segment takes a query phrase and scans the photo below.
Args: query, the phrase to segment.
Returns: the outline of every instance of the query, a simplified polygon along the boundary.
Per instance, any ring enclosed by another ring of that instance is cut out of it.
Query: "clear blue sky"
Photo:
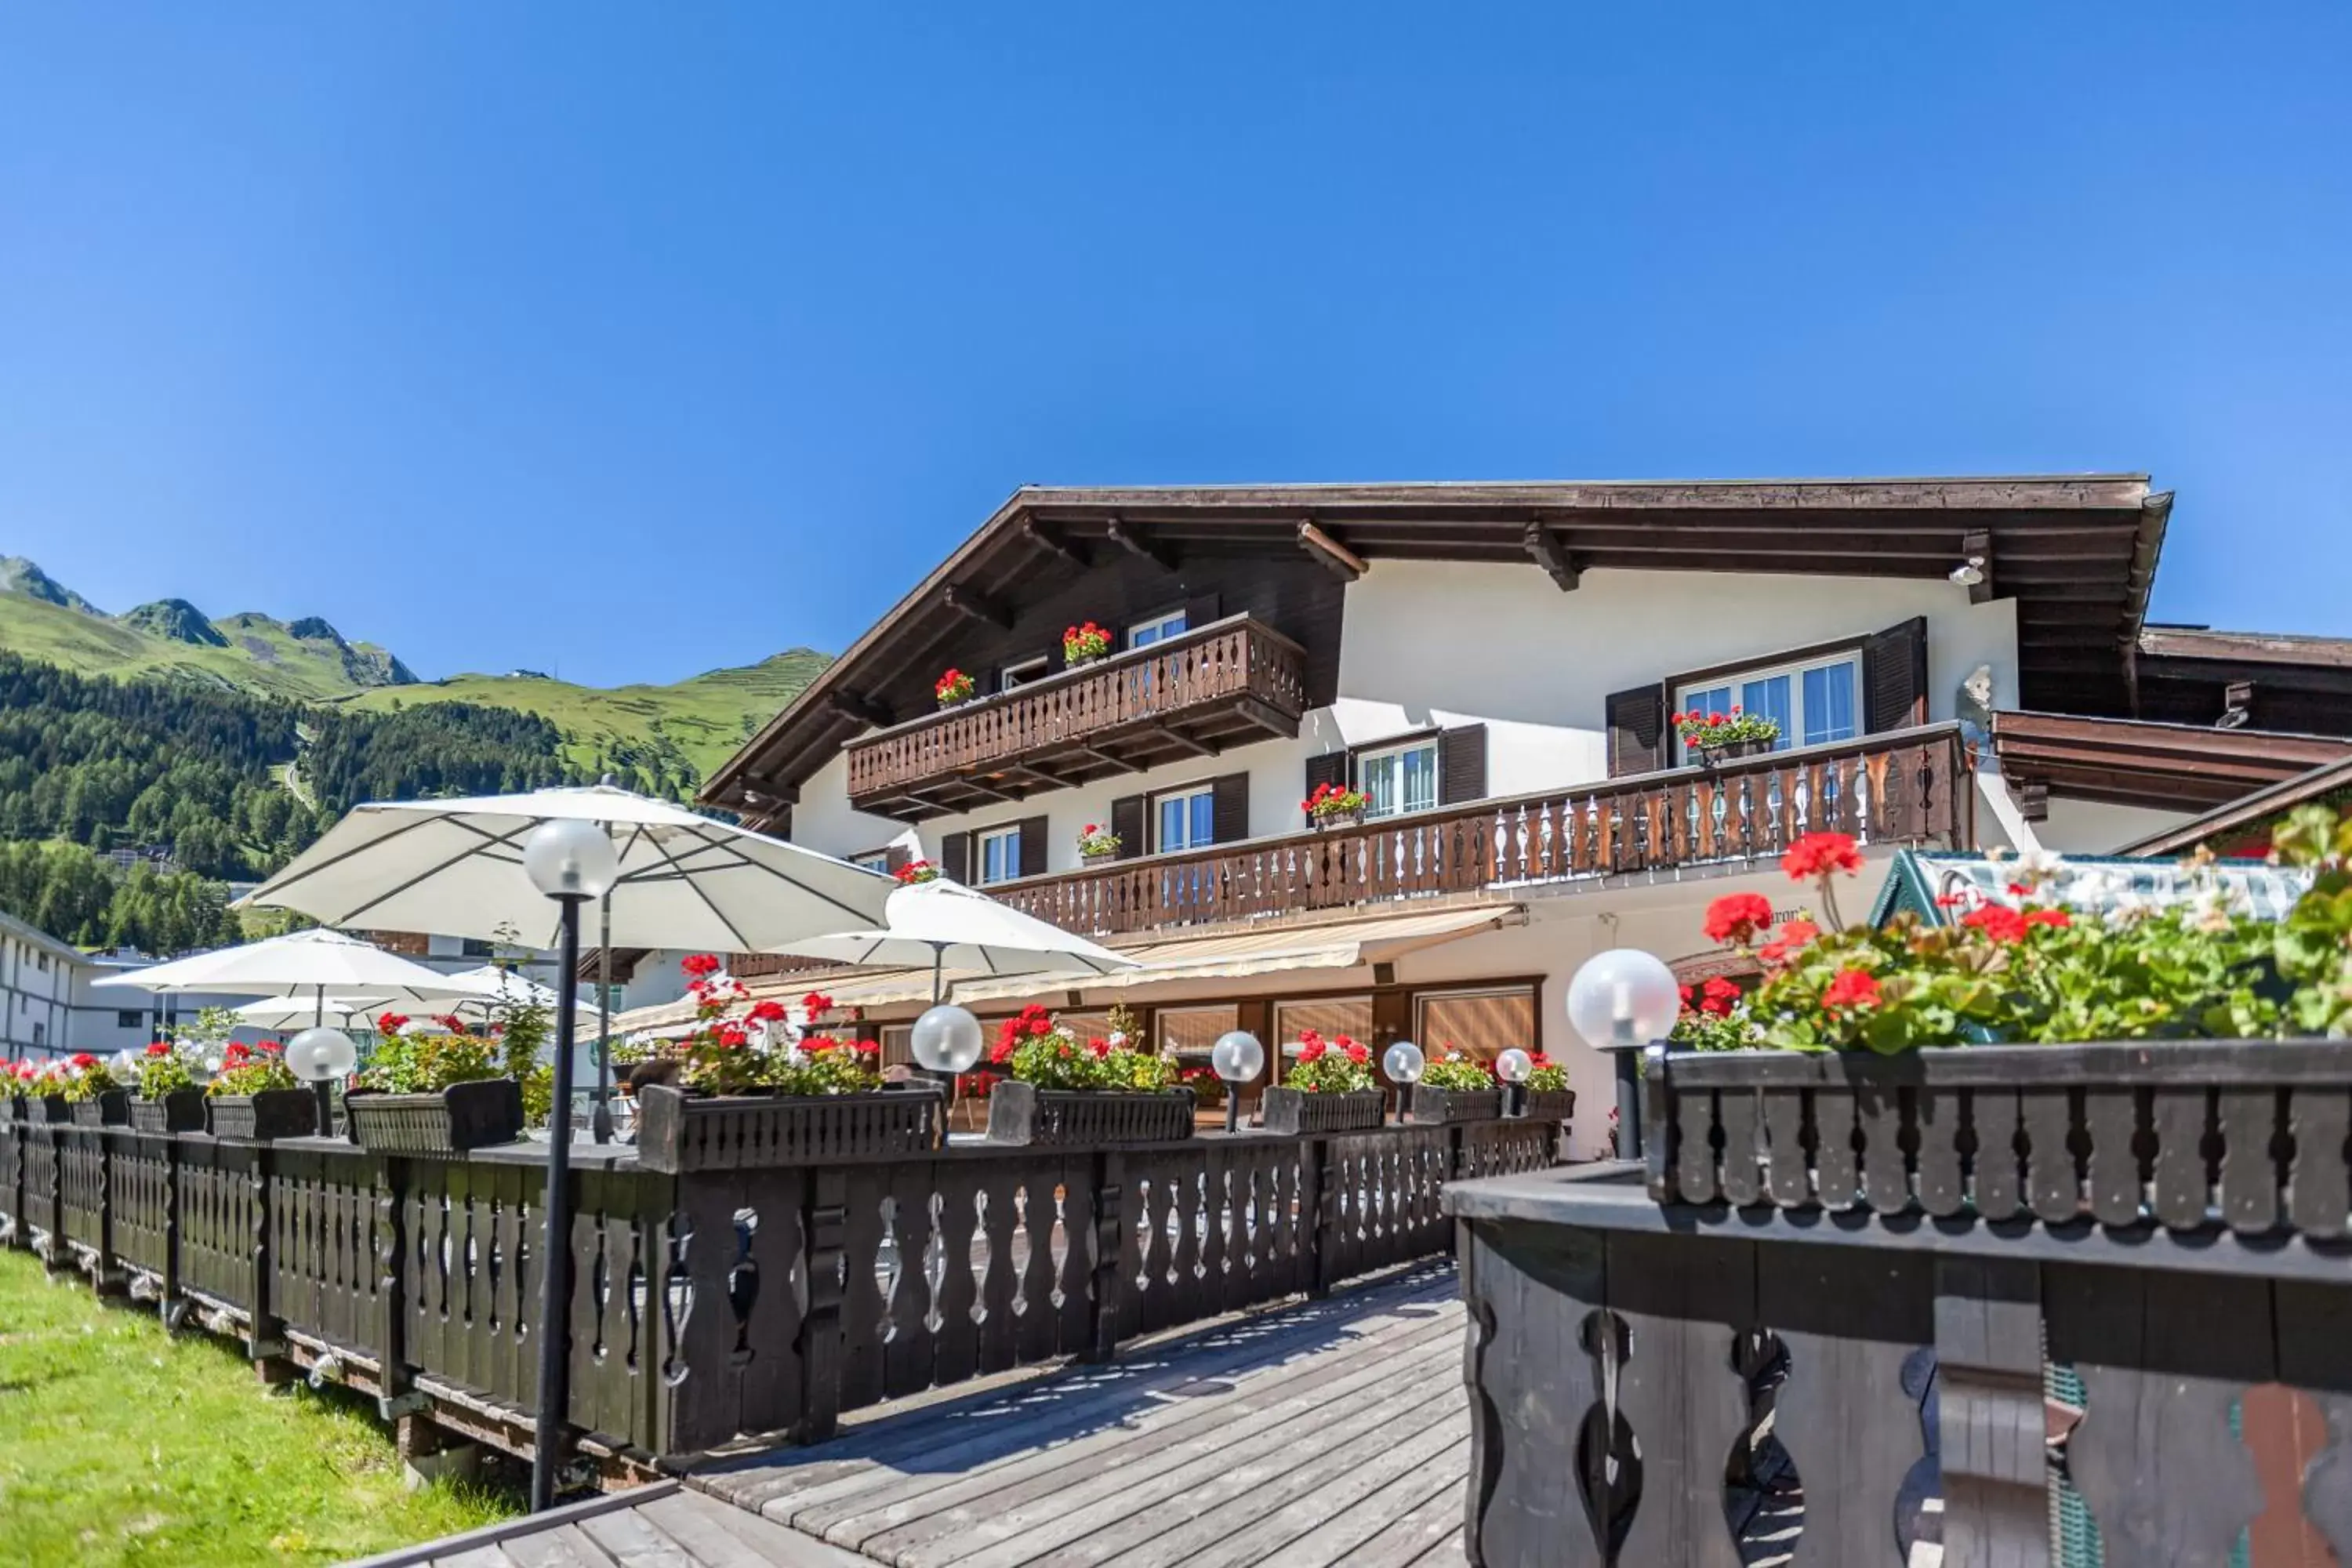
[[[28,553],[110,608],[177,594],[208,610],[321,614],[432,674],[527,665],[595,682],[671,679],[800,643],[837,649],[1022,482],[1754,476],[2147,469],[2179,493],[2156,613],[2231,626],[2350,634],[2352,379],[2352,7],[2342,5],[53,5],[23,1],[0,11],[0,552]]]

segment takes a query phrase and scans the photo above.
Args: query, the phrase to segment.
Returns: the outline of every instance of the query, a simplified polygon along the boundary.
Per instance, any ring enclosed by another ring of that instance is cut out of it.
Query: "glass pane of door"
[[[1433,807],[1437,798],[1436,773],[1436,748],[1433,745],[1410,751],[1402,754],[1403,811],[1419,811]]]
[[[1359,787],[1368,797],[1366,815],[1373,818],[1394,814],[1398,808],[1398,757],[1392,753],[1389,755],[1362,759]]]
[[[1805,671],[1803,678],[1804,743],[1811,745],[1851,739],[1856,735],[1855,665],[1849,661]]]

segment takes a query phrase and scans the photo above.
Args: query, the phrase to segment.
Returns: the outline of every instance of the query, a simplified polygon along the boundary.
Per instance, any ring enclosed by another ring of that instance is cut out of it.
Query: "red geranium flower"
[[[1753,940],[1759,931],[1769,925],[1771,919],[1770,902],[1759,893],[1733,893],[1715,900],[1706,910],[1703,929],[1710,942],[1728,942],[1743,946]]]
[[[2004,944],[2015,943],[2023,941],[2028,929],[2028,919],[2020,911],[2001,904],[1986,904],[1963,917],[1960,923],[1965,927],[1981,930],[1994,942]]]
[[[740,1025],[730,1023],[720,1026],[717,1031],[717,1043],[724,1047],[734,1048],[745,1046],[748,1042],[748,1033]]]
[[[681,961],[681,969],[688,975],[698,978],[709,976],[718,972],[721,966],[720,960],[713,954],[703,953],[685,956]]]
[[[145,1048],[145,1055],[152,1057],[160,1057],[168,1054],[170,1047],[161,1041],[155,1041],[149,1044]]]
[[[860,1055],[879,1056],[881,1049],[879,1042],[872,1040],[860,1040],[854,1043],[852,1049]]]
[[[1841,971],[1832,980],[1822,994],[1824,1005],[1832,1008],[1865,1009],[1878,1005],[1882,999],[1880,984],[1867,971],[1850,968]]]
[[[1741,994],[1738,985],[1721,977],[1714,977],[1705,983],[1701,1010],[1719,1016],[1727,1015],[1738,1002]]]
[[[786,1010],[781,1002],[773,998],[764,998],[754,1004],[747,1013],[747,1022],[770,1023],[784,1020]]]
[[[2045,926],[2056,929],[2063,929],[2071,926],[2071,918],[2067,911],[2053,908],[2042,908],[2028,910],[2023,917],[2026,924]]]
[[[94,1068],[98,1065],[96,1057],[89,1053],[77,1053],[69,1059],[75,1068],[85,1070]]]
[[[1781,859],[1782,869],[1793,879],[1800,881],[1822,879],[1837,871],[1860,872],[1864,860],[1852,837],[1829,831],[1806,834],[1794,842]]]
[[[1339,1046],[1350,1061],[1360,1065],[1367,1063],[1370,1058],[1369,1047],[1342,1035],[1339,1041]]]
[[[1092,1055],[1098,1058],[1107,1058],[1111,1049],[1108,1040],[1103,1037],[1091,1037],[1087,1043],[1087,1048]]]
[[[1009,1060],[1016,1048],[1016,1044],[1013,1039],[1001,1037],[997,1044],[990,1050],[989,1058],[992,1065],[1003,1065]]]

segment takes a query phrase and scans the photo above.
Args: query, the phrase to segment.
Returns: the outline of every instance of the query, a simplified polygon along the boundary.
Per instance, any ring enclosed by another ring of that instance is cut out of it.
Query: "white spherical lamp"
[[[933,1006],[918,1018],[911,1029],[911,1050],[918,1063],[929,1072],[954,1075],[968,1071],[978,1062],[983,1048],[982,1028],[976,1017],[966,1009],[950,1004]]]
[[[1567,1008],[1571,1027],[1593,1048],[1606,1050],[1637,1050],[1667,1037],[1673,1028],[1680,1010],[1679,989],[1669,968],[1654,955],[1638,949],[1616,948],[1596,954],[1577,972],[1568,991]]]
[[[1425,1063],[1423,1052],[1412,1041],[1399,1041],[1391,1045],[1383,1054],[1382,1066],[1387,1076],[1393,1083],[1410,1085],[1418,1082],[1423,1073]]]
[[[530,832],[523,845],[523,866],[535,888],[549,898],[593,901],[610,890],[619,878],[618,856],[609,837],[600,826],[583,819],[563,818],[546,821]]]
[[[1495,1071],[1497,1079],[1507,1085],[1519,1085],[1526,1081],[1533,1068],[1532,1059],[1528,1052],[1518,1047],[1509,1047],[1501,1052],[1496,1059]]]
[[[1218,1078],[1231,1085],[1244,1084],[1255,1080],[1265,1068],[1265,1054],[1263,1045],[1253,1034],[1238,1029],[1223,1034],[1214,1043],[1211,1054],[1212,1066]]]
[[[296,1034],[285,1047],[284,1059],[289,1069],[297,1078],[309,1082],[328,1082],[352,1072],[357,1063],[357,1049],[352,1040],[342,1031],[330,1027],[313,1027]]]

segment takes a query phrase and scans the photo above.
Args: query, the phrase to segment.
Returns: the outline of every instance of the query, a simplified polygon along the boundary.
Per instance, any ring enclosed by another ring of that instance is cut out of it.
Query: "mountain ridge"
[[[84,675],[186,680],[298,702],[390,711],[428,703],[461,702],[540,714],[559,727],[564,760],[583,770],[650,763],[670,777],[704,778],[830,663],[830,656],[807,647],[790,647],[751,665],[714,668],[676,682],[594,689],[522,671],[503,675],[469,672],[427,681],[380,645],[350,639],[321,616],[306,616],[287,622],[251,609],[213,619],[184,598],[159,599],[112,616],[23,556],[0,557],[0,648]]]

